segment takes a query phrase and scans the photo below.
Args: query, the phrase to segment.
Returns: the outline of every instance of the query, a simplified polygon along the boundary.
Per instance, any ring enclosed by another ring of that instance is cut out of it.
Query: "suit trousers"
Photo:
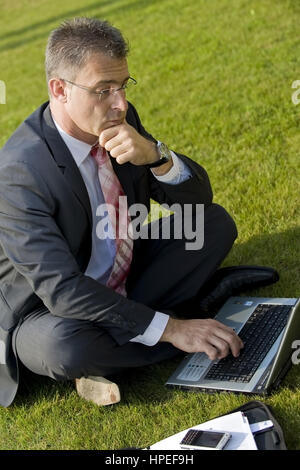
[[[56,380],[70,380],[84,376],[105,376],[121,372],[129,368],[140,367],[174,357],[179,351],[169,343],[159,342],[153,346],[146,346],[140,343],[128,342],[120,347],[104,328],[89,321],[68,319],[52,315],[44,306],[25,317],[20,326],[15,330],[13,341],[18,358],[25,367],[36,374],[50,377]],[[143,239],[138,253],[134,253],[129,277],[126,283],[128,298],[147,305],[155,310],[183,317],[187,314],[197,318],[197,299],[201,293],[201,289],[218,268],[230,250],[237,236],[237,231],[234,221],[224,208],[215,203],[206,208],[204,215],[204,243],[202,249],[186,250],[186,238],[174,238],[174,232],[170,231],[170,240],[160,236],[155,239]],[[193,299],[194,311],[185,311],[184,303],[190,306]],[[161,220],[154,222],[160,227],[167,221]],[[181,305],[179,313],[177,305]]]

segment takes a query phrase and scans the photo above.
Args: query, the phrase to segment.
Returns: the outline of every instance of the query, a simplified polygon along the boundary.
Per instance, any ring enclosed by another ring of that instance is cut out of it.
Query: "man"
[[[18,128],[1,151],[0,166],[0,368],[0,395],[2,405],[7,406],[13,401],[18,385],[18,361],[33,372],[60,380],[75,380],[80,395],[99,404],[116,403],[120,398],[118,386],[103,377],[128,368],[147,365],[173,356],[180,351],[204,351],[212,359],[225,357],[230,351],[236,357],[243,345],[233,330],[210,318],[183,319],[187,313],[201,316],[197,304],[206,293],[211,296],[208,287],[219,290],[222,282],[215,286],[213,275],[230,249],[236,237],[236,228],[232,219],[222,207],[212,203],[211,187],[205,170],[187,157],[170,151],[145,131],[135,109],[126,99],[126,87],[135,82],[130,76],[126,59],[128,48],[120,32],[106,22],[85,18],[76,18],[63,24],[49,36],[46,54],[46,71],[50,103],[45,103]],[[117,235],[118,224],[109,213],[108,231],[116,237],[105,237],[105,229],[98,222],[99,209],[106,203],[123,213],[118,205],[122,196],[126,196],[129,208],[134,204],[142,204],[149,209],[151,198],[161,203],[185,205],[204,204],[204,244],[202,249],[186,250],[184,237],[132,239],[128,234],[123,238]],[[261,281],[270,282],[270,272],[249,270],[234,271],[240,288],[259,285]],[[230,273],[226,276],[228,296],[236,286]],[[193,312],[188,312],[185,303],[194,303]]]

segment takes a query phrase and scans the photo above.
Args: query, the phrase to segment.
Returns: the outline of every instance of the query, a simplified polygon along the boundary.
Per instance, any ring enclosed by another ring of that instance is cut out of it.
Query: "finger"
[[[132,152],[128,150],[127,149],[124,145],[119,145],[110,151],[110,155],[114,158],[115,158],[118,164],[123,164],[132,160]]]
[[[218,359],[218,354],[219,354],[217,349],[211,345],[207,345],[204,349],[203,347],[203,351],[206,353],[210,360],[214,361]]]
[[[224,341],[229,345],[231,350],[232,350],[232,346],[233,348],[235,353],[238,353],[240,348],[242,347],[242,342],[233,329],[217,321],[213,321],[215,322],[212,322],[211,326],[213,326],[213,331],[214,335],[220,338]]]
[[[241,339],[237,334],[233,328],[227,326],[222,323],[215,320],[215,324],[216,323],[218,328],[219,328],[223,331],[228,333],[231,336],[237,339],[238,343],[239,343],[241,348],[244,347],[243,343]]]
[[[233,330],[230,331],[222,329],[218,329],[218,336],[222,338],[225,342],[226,341],[229,346],[233,356],[238,357],[240,353],[240,349],[242,348],[243,344],[241,340]]]
[[[111,155],[115,157],[118,156],[118,152],[117,148],[124,144],[121,139],[120,134],[117,134],[117,135],[113,137],[105,143],[104,148],[111,153]],[[114,156],[113,151],[115,151],[115,155]]]
[[[116,158],[117,163],[122,164],[126,163],[127,162],[131,161],[132,157],[132,154],[130,152],[126,152]]]
[[[214,321],[216,325],[217,326],[231,333],[231,332],[235,332],[236,331],[232,328],[216,320],[211,319],[213,320],[211,321]]]
[[[100,135],[99,138],[99,142],[100,146],[105,147],[105,144],[109,141],[114,137],[117,136],[120,130],[121,125],[116,125],[118,126],[113,126],[103,130]]]
[[[229,354],[230,348],[228,343],[220,338],[216,336],[214,336],[210,339],[210,343],[216,348],[217,352],[217,358],[220,359],[224,358]]]
[[[228,333],[233,335],[237,340],[241,349],[242,347],[243,349],[244,345],[242,339],[241,339],[233,328],[227,327],[228,329],[227,328]]]
[[[116,159],[117,163],[121,164],[125,163],[131,159],[131,154],[126,148],[124,145],[119,145],[111,150],[110,153],[111,156]]]

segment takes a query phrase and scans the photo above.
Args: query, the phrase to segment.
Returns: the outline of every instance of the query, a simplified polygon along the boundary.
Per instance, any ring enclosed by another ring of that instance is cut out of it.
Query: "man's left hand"
[[[159,159],[159,155],[155,143],[143,137],[130,125],[129,125],[126,120],[121,124],[108,128],[101,132],[99,139],[100,145],[110,152],[111,156],[116,159],[119,164],[122,164],[126,162],[130,162],[136,165],[143,165],[152,163]]]

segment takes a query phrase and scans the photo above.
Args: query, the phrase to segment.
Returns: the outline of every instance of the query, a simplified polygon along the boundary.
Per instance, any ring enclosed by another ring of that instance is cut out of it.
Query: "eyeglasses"
[[[73,82],[66,79],[60,78],[60,80],[62,80],[70,84],[87,91],[91,94],[97,95],[99,99],[99,100],[103,101],[108,98],[114,95],[119,91],[123,91],[126,92],[128,88],[132,88],[132,86],[137,84],[137,82],[134,78],[130,77],[129,77],[126,83],[124,83],[121,87],[117,88],[110,88],[97,91],[93,88],[77,84]]]

